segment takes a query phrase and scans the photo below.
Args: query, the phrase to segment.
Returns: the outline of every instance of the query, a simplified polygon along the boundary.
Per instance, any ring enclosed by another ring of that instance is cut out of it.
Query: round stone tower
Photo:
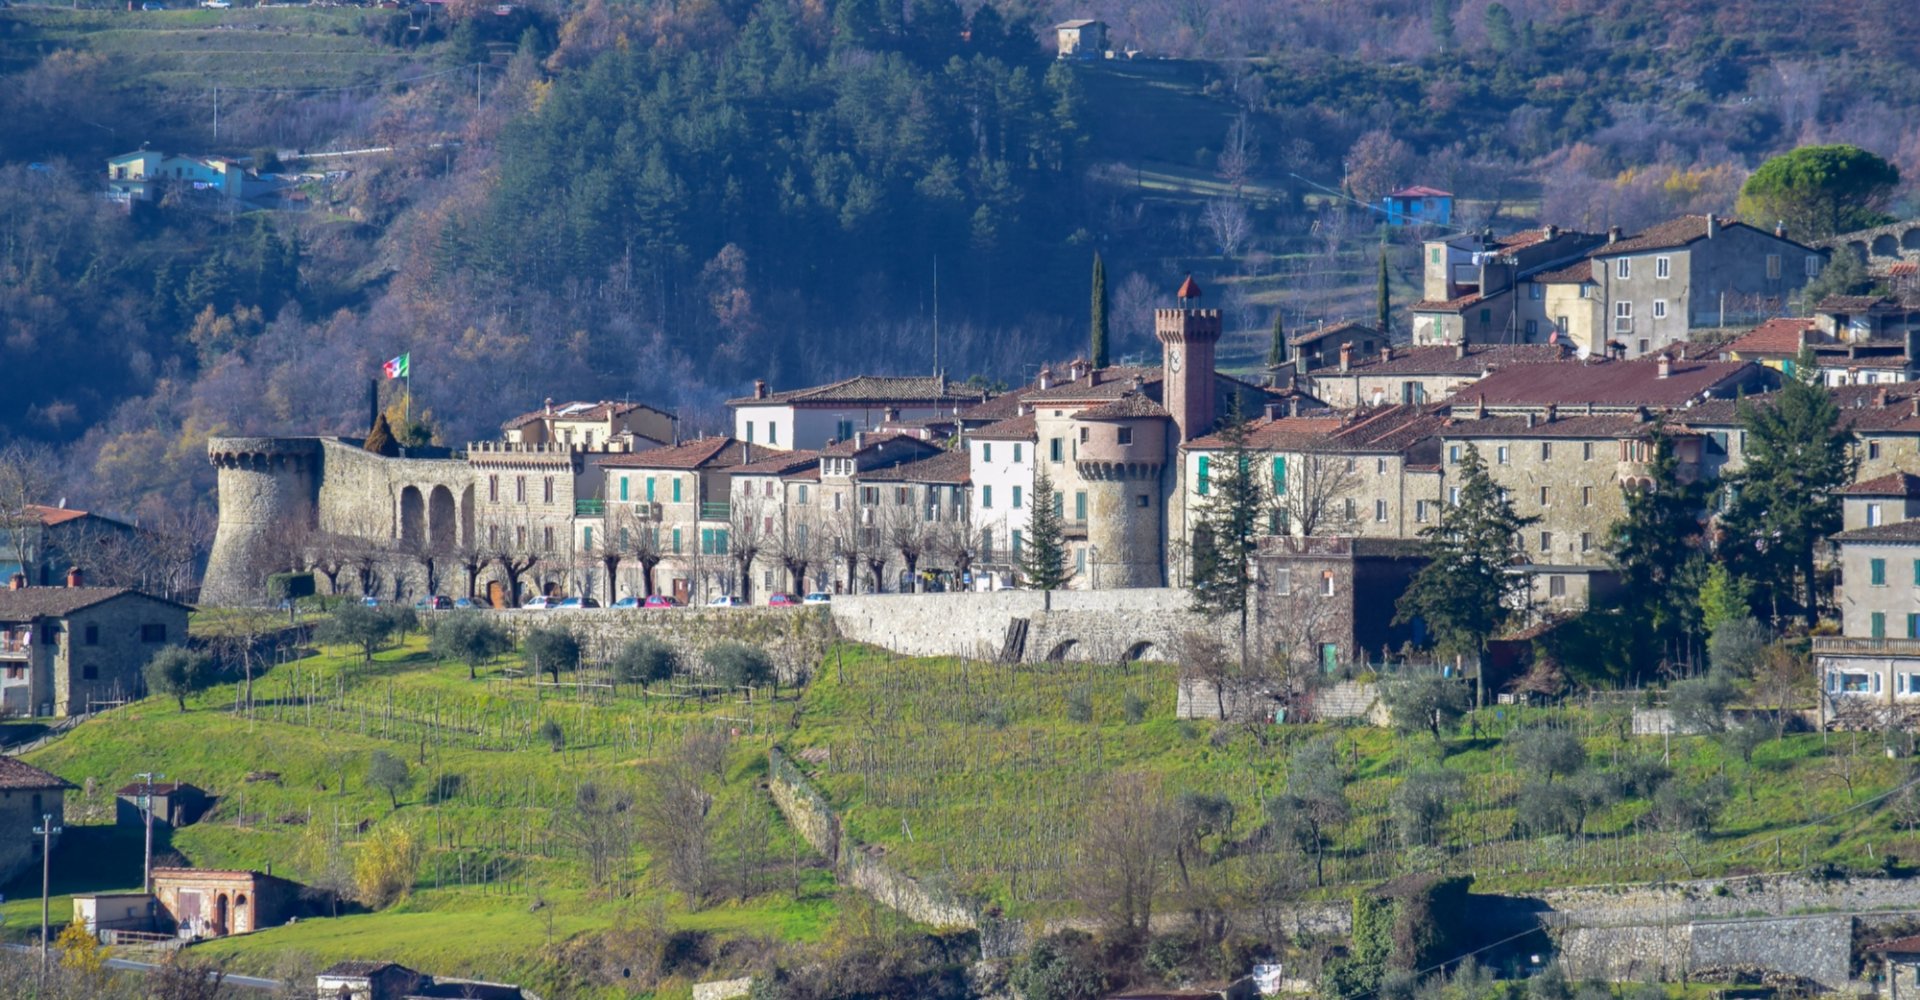
[[[286,560],[279,548],[296,533],[314,526],[320,446],[317,439],[239,437],[209,439],[208,456],[217,469],[218,521],[200,596],[201,603],[212,605],[253,604],[263,600],[265,575]]]
[[[1164,586],[1162,542],[1164,530],[1163,481],[1171,422],[1165,409],[1140,394],[1131,393],[1119,400],[1075,415],[1076,432],[1085,431],[1077,452],[1076,469],[1087,490],[1088,586],[1091,590]]]

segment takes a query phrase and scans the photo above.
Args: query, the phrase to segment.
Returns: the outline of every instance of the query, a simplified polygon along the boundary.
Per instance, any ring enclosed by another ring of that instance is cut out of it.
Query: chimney
[[[1352,342],[1343,342],[1339,350],[1340,370],[1342,373],[1349,371],[1352,362],[1353,346]]]
[[[1264,406],[1265,416],[1268,421],[1274,421],[1280,419],[1283,413],[1284,405],[1281,401],[1268,401]]]
[[[1140,374],[1137,372],[1132,375],[1130,384],[1133,391],[1140,391],[1143,387],[1143,380]]]
[[[1467,346],[1464,337],[1455,344],[1455,360],[1462,360],[1466,358],[1467,354]]]
[[[1773,231],[1776,238],[1783,239],[1787,239],[1787,230],[1783,221],[1777,221]]]
[[[1050,366],[1043,366],[1038,375],[1038,388],[1043,391],[1049,389],[1052,385],[1054,374]]]
[[[551,415],[553,412],[553,400],[550,396],[544,399],[544,411],[546,415]]]
[[[1607,243],[1610,245],[1619,242],[1622,237],[1622,228],[1616,225],[1609,227],[1607,234]]]
[[[1559,234],[1558,226],[1550,223],[1543,227],[1543,231],[1544,235],[1547,240],[1554,240]]]
[[[80,567],[76,566],[69,569],[66,578],[66,586],[69,588],[78,588],[84,586],[84,572]],[[1884,390],[1880,393],[1884,396]]]
[[[1477,397],[1475,412],[1475,419],[1483,419],[1487,416],[1484,392]]]
[[[1658,357],[1657,364],[1657,373],[1656,377],[1659,379],[1666,379],[1671,376],[1672,368],[1672,362],[1670,357],[1666,354],[1662,354]]]
[[[895,423],[899,421],[900,417],[900,410],[896,407],[887,407],[883,409],[883,421],[887,423]]]
[[[857,451],[863,449],[866,435],[865,431],[854,431],[853,440],[854,450]]]
[[[1544,422],[1551,423],[1557,419],[1557,404],[1551,402],[1545,405]]]
[[[10,576],[8,587],[9,590],[17,590],[24,589],[27,585],[27,578],[25,574],[21,572],[16,572]]]
[[[1393,348],[1391,343],[1382,347],[1380,351],[1380,359],[1383,363],[1393,361]]]
[[[1525,421],[1527,429],[1531,430],[1535,427],[1536,419],[1534,412],[1529,411],[1525,416]]]
[[[1710,239],[1716,236],[1719,230],[1719,221],[1714,213],[1709,213],[1705,215],[1706,229],[1706,236]]]
[[[1069,364],[1069,381],[1077,381],[1086,376],[1088,367],[1087,360],[1077,358]]]
[[[1888,391],[1883,385],[1876,390],[1874,397],[1874,405],[1876,409],[1886,409],[1888,402]]]
[[[765,399],[768,393],[768,387],[765,379],[756,379],[753,384],[753,398],[758,399]]]
[[[1100,384],[1101,380],[1101,370],[1089,368],[1087,375],[1089,382],[1089,386],[1096,386]]]

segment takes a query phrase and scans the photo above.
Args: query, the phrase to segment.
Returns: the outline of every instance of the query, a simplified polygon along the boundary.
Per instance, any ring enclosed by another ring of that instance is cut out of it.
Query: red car
[[[646,598],[643,604],[644,608],[675,608],[681,606],[670,596],[656,594]]]
[[[799,606],[801,602],[792,595],[785,593],[773,593],[768,600],[768,606],[781,607],[788,607]]]

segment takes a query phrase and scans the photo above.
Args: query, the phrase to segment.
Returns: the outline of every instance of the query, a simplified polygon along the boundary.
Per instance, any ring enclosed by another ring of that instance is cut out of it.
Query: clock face
[[[1167,346],[1167,361],[1169,369],[1173,372],[1178,373],[1182,368],[1182,352],[1180,347],[1173,345]]]

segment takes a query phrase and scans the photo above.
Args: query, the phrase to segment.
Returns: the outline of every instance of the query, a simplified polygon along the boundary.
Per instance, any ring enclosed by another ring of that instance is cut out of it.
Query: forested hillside
[[[412,352],[417,432],[457,446],[544,397],[642,397],[682,412],[686,429],[720,426],[718,402],[762,376],[785,388],[862,370],[919,371],[938,364],[952,375],[1012,383],[1083,349],[1088,267],[1098,250],[1110,273],[1115,356],[1152,353],[1148,309],[1189,269],[1228,312],[1227,363],[1255,366],[1269,325],[1372,316],[1377,258],[1387,258],[1395,315],[1417,295],[1417,233],[1380,233],[1364,203],[1398,184],[1426,183],[1459,193],[1458,228],[1643,226],[1677,212],[1730,211],[1741,180],[1765,157],[1807,142],[1851,141],[1920,177],[1920,103],[1908,87],[1920,46],[1890,4],[1656,3],[1645,0],[1376,0],[1366,3],[1116,0],[962,4],[947,0],[709,0],[629,3],[517,4],[507,16],[476,2],[425,9],[0,9],[0,293],[0,355],[13,387],[0,411],[0,439],[58,448],[61,473],[45,492],[116,511],[204,504],[211,480],[199,452],[211,432],[351,432],[363,427],[365,382],[385,357]],[[104,157],[142,144],[309,171],[303,211],[211,210],[186,198],[126,210],[98,199]],[[1121,59],[1056,63],[1048,25],[1070,15],[1107,19]],[[303,151],[371,148],[378,153],[302,162]],[[1889,207],[1911,210],[1911,186]]]

